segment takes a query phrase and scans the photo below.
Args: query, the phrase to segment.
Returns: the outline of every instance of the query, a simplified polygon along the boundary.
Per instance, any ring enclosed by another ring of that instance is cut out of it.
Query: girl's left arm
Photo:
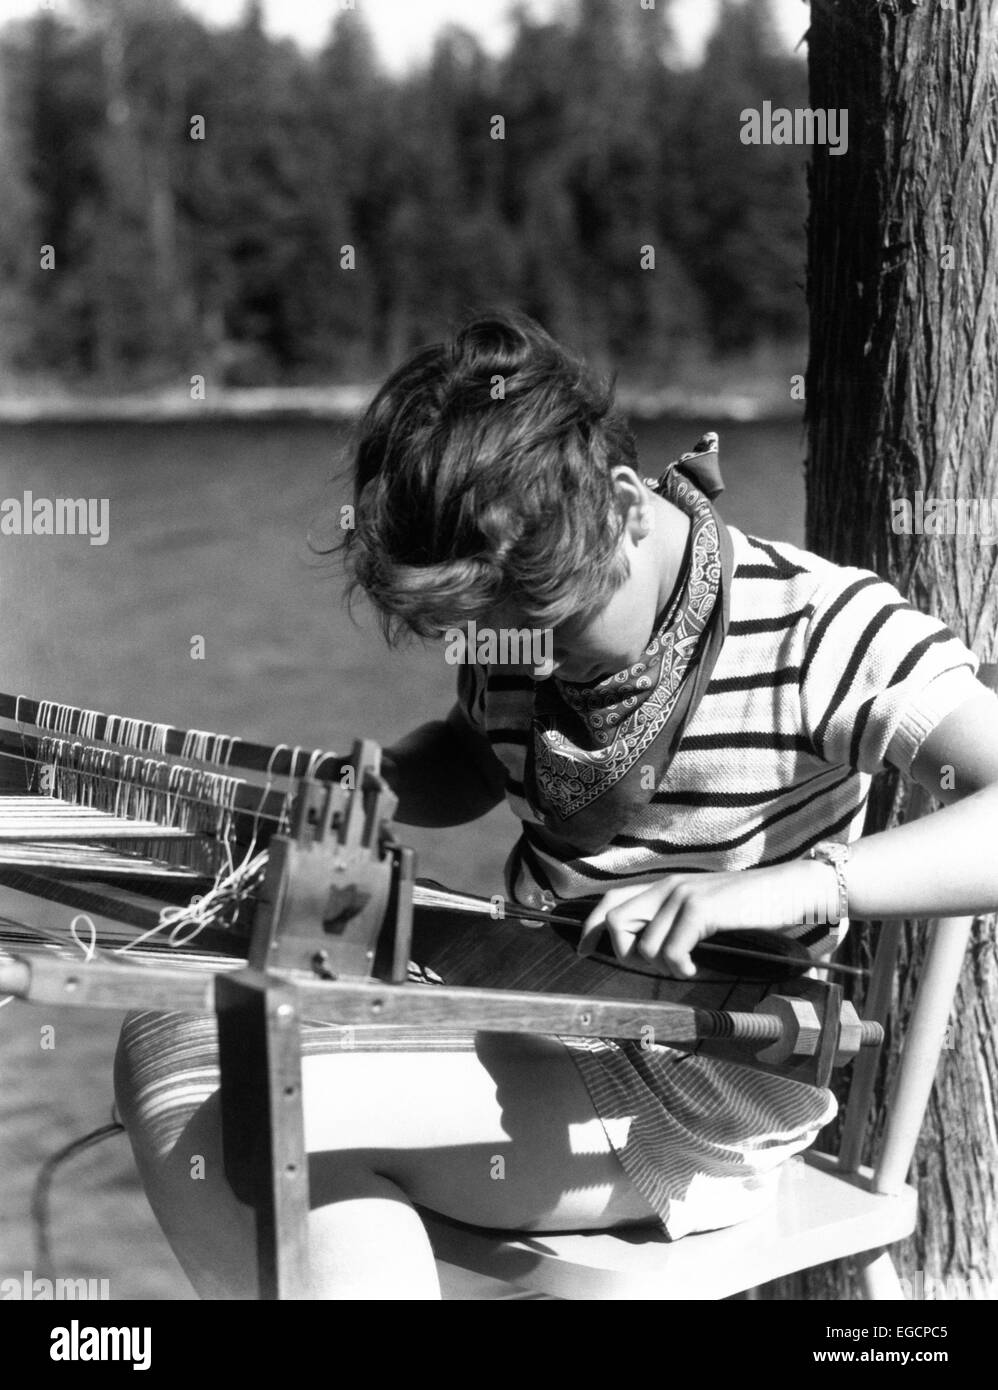
[[[858,917],[965,915],[998,909],[998,698],[984,690],[949,715],[926,737],[912,765],[913,778],[935,796],[950,804],[936,813],[896,828],[865,837],[854,845],[846,869],[851,915]]]

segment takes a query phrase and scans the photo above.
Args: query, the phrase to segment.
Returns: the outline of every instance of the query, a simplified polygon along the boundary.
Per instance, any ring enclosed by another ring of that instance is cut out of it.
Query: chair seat
[[[632,1299],[717,1300],[795,1271],[889,1244],[909,1236],[915,1227],[917,1194],[909,1185],[890,1197],[870,1191],[871,1170],[840,1176],[834,1156],[813,1153],[784,1167],[776,1201],[765,1213],[739,1225],[670,1242],[650,1228],[564,1234],[511,1234],[470,1227],[422,1212],[438,1261],[559,1298],[579,1300]]]

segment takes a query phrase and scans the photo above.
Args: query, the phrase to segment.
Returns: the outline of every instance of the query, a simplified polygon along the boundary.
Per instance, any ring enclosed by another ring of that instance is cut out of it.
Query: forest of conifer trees
[[[200,370],[231,386],[369,378],[470,309],[516,303],[590,356],[650,381],[674,378],[678,361],[704,362],[804,338],[806,319],[803,289],[806,149],[778,145],[743,159],[739,113],[766,100],[791,107],[806,105],[805,64],[778,41],[766,0],[724,1],[718,26],[698,66],[678,62],[665,0],[654,10],[582,0],[559,22],[541,23],[518,11],[511,50],[495,59],[459,27],[441,32],[429,62],[400,79],[382,69],[360,8],[340,13],[322,50],[312,55],[267,36],[257,2],[229,29],[210,28],[173,0],[87,0],[75,25],[46,12],[4,30],[0,50],[0,364],[8,376],[132,390]]]

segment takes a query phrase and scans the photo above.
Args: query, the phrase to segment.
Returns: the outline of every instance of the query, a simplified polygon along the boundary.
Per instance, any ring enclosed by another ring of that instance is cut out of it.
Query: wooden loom
[[[350,758],[151,724],[0,694],[0,991],[33,1001],[110,1008],[136,1007],[217,1014],[226,1176],[237,1194],[255,1209],[261,1297],[300,1298],[307,1285],[308,1172],[302,1119],[299,1026],[304,1019],[346,1027],[350,1045],[380,1046],[413,1032],[510,1031],[638,1039],[705,1052],[823,1086],[833,1068],[883,1040],[880,1025],[862,1022],[837,985],[799,978],[810,960],[772,954],[780,938],[744,933],[733,951],[704,947],[696,981],[672,981],[648,969],[622,969],[606,951],[584,960],[575,955],[576,917],[515,910],[516,920],[494,918],[486,901],[415,883],[414,852],[396,842],[392,822],[397,800],[380,774],[378,745],[359,741]],[[424,968],[420,983],[410,983],[412,957]]]

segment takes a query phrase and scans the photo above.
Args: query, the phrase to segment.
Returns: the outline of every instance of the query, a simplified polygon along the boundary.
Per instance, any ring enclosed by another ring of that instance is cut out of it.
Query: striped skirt
[[[781,1166],[812,1144],[819,1130],[838,1113],[833,1092],[729,1062],[678,1051],[665,1046],[602,1039],[562,1038],[585,1084],[608,1139],[633,1184],[658,1215],[670,1239],[731,1225],[757,1215],[774,1197]]]

